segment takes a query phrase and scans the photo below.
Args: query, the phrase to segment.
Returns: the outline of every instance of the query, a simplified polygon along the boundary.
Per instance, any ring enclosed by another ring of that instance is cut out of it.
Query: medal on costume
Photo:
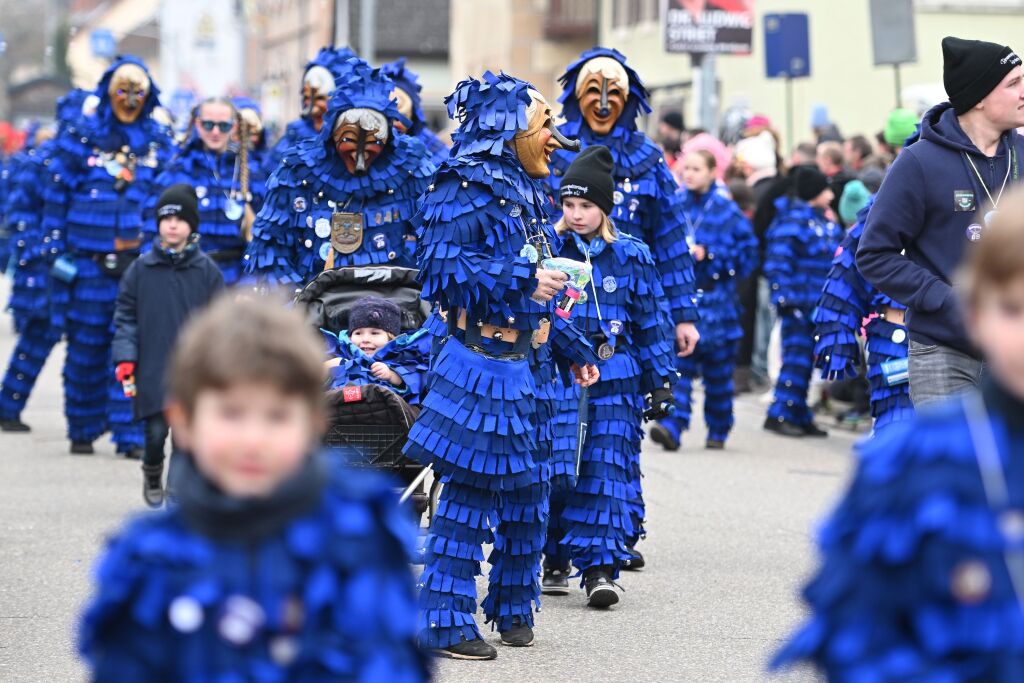
[[[314,231],[317,236],[318,237],[323,239],[329,237],[331,233],[331,222],[326,218],[321,217],[315,221],[315,223],[312,222],[312,217],[310,216],[308,220],[314,227]]]
[[[224,205],[223,211],[228,220],[233,221],[239,220],[244,215],[244,208],[242,204],[236,201],[234,197],[229,196]]]
[[[536,264],[539,260],[539,253],[536,247],[531,244],[525,244],[519,253],[519,256],[527,259],[531,263]]]
[[[364,232],[363,227],[364,219],[362,213],[344,212],[334,212],[332,216],[330,237],[333,248],[341,254],[349,255],[357,251],[362,245]]]

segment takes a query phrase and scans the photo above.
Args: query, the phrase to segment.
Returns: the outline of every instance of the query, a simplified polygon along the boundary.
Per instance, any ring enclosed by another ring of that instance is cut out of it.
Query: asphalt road
[[[649,537],[639,545],[649,561],[647,570],[624,574],[622,602],[604,613],[587,609],[582,590],[564,598],[545,597],[534,648],[515,649],[499,646],[496,632],[486,634],[500,650],[496,662],[440,662],[436,679],[447,682],[618,681],[771,681],[765,670],[766,659],[801,617],[796,592],[815,561],[810,541],[816,523],[830,507],[849,470],[853,434],[835,432],[826,440],[788,440],[761,431],[765,407],[758,397],[745,396],[737,404],[737,427],[725,452],[704,451],[702,425],[679,453],[663,453],[655,444],[644,444]],[[63,347],[57,347],[23,417],[35,430],[29,435],[0,435],[0,680],[20,683],[82,681],[85,673],[74,653],[74,631],[78,612],[90,589],[90,570],[105,537],[127,515],[142,509],[139,464],[116,458],[108,439],[101,440],[95,457],[68,456],[60,384]],[[0,362],[5,363],[15,340],[5,319],[0,324]],[[794,672],[774,680],[816,680],[808,672]]]

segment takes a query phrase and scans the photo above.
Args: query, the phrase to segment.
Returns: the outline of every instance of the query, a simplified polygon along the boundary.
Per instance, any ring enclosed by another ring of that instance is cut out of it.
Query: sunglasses
[[[230,121],[223,121],[201,120],[200,124],[203,130],[207,132],[212,132],[216,128],[222,133],[229,133],[234,126],[234,123]]]

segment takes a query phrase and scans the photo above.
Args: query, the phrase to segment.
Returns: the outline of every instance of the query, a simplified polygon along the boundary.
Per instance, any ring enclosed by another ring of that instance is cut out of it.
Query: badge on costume
[[[635,198],[631,198],[629,205],[629,212],[634,213],[639,209],[639,199]]]
[[[226,201],[223,210],[226,217],[229,221],[236,221],[240,219],[244,213],[244,208],[242,204],[237,201],[232,197],[228,197]]]
[[[605,292],[612,293],[616,291],[618,286],[616,278],[613,276],[605,276],[602,281],[602,286]]]
[[[617,336],[621,334],[623,329],[623,325],[622,321],[618,320],[611,320],[609,324],[609,330],[612,336]]]
[[[624,195],[620,190],[615,190],[613,194],[613,201],[615,205],[620,205],[624,200]]]
[[[519,256],[527,259],[531,263],[538,263],[539,259],[539,251],[531,244],[525,244],[519,253]]]
[[[342,212],[334,212],[332,216],[330,237],[333,248],[341,254],[349,255],[357,251],[362,245],[364,232],[363,227],[364,219],[362,213]]]
[[[597,349],[597,354],[600,360],[606,361],[613,357],[615,352],[614,346],[609,343],[605,342],[599,345]]]
[[[522,213],[522,206],[518,204],[513,204],[510,210],[508,215],[513,218],[518,218]]]
[[[322,261],[326,262],[331,252],[332,247],[330,242],[323,242],[319,249],[319,256]]]
[[[966,235],[968,240],[974,242],[979,241],[982,236],[983,229],[981,225],[976,223],[972,223],[966,230]]]
[[[304,197],[299,196],[294,198],[292,206],[293,206],[293,210],[297,213],[301,213],[305,211],[307,207],[306,201]]]
[[[897,329],[893,331],[891,337],[891,341],[896,344],[901,344],[905,341],[907,337],[907,332],[903,329]]]
[[[314,231],[317,237],[324,239],[331,235],[331,223],[327,218],[321,217],[315,221]],[[308,220],[312,220],[311,216]]]
[[[975,193],[971,190],[954,190],[954,212],[971,212],[976,210],[976,204]]]
[[[206,197],[207,193],[207,188],[204,186],[198,186],[195,188],[195,192],[198,199],[202,199]]]
[[[375,248],[379,250],[386,248],[386,241],[384,233],[377,233],[372,237],[372,241]]]

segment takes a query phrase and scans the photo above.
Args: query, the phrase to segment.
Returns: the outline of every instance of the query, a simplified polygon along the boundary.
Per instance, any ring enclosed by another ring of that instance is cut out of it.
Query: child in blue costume
[[[1024,679],[1024,612],[1022,608],[1024,572],[1024,371],[1024,199],[1019,190],[1002,197],[997,215],[969,250],[961,284],[967,326],[991,373],[977,391],[918,409],[916,416],[885,428],[861,445],[858,472],[818,537],[823,564],[803,592],[812,615],[777,656],[775,666],[805,661],[817,667],[831,681],[932,681],[1014,683]]]
[[[403,130],[403,125],[395,124],[401,131],[421,140],[428,151],[435,166],[439,165],[449,157],[449,147],[427,126],[426,119],[421,104],[421,96],[422,86],[416,73],[407,68],[405,57],[380,66],[381,71],[395,83],[396,89],[394,94],[397,98],[399,111],[412,123],[407,129]]]
[[[337,334],[321,329],[328,346],[328,366],[332,368],[329,382],[332,389],[350,385],[377,384],[398,393],[410,405],[419,405],[425,386],[425,380],[429,364],[431,341],[429,333],[423,327],[402,335],[402,310],[392,302],[378,297],[368,296],[356,302],[349,311],[348,330]]]
[[[43,224],[44,235],[56,241],[64,266],[62,280],[54,279],[53,302],[55,332],[66,329],[68,346],[64,369],[65,405],[72,454],[92,454],[94,440],[110,428],[118,453],[140,458],[143,441],[143,426],[132,418],[131,404],[114,376],[110,362],[111,324],[120,275],[139,254],[144,201],[151,193],[154,181],[173,148],[170,132],[150,115],[158,104],[158,91],[143,63],[135,57],[121,56],[107,69],[94,92],[98,100],[93,113],[81,116],[59,135],[49,169],[53,180],[46,185]]]
[[[6,432],[25,432],[31,429],[20,418],[38,376],[60,335],[52,327],[50,319],[50,270],[57,252],[52,235],[42,233],[43,199],[42,191],[56,142],[50,139],[14,157],[15,172],[10,181],[6,218],[12,232],[11,245],[14,267],[11,296],[8,304],[19,336],[0,389],[0,429]],[[61,129],[80,114],[86,91],[75,89],[57,101],[57,126]]]
[[[97,683],[135,681],[423,681],[429,679],[425,658],[415,647],[415,594],[407,563],[415,532],[387,482],[367,473],[345,470],[337,454],[315,454],[324,419],[322,346],[296,311],[284,310],[277,301],[223,297],[182,332],[171,366],[167,415],[176,440],[184,450],[174,477],[177,505],[131,522],[110,544],[98,567],[96,593],[86,607],[78,645]]]
[[[904,322],[905,308],[870,285],[856,267],[855,256],[866,219],[874,200],[859,212],[857,222],[848,230],[837,251],[813,316],[815,327],[815,365],[822,370],[822,378],[839,379],[856,376],[861,354],[858,340],[862,326],[866,337],[867,359],[867,376],[870,387],[870,403],[875,431],[895,422],[909,419],[914,412],[905,375],[896,379],[891,368],[888,374],[883,364],[906,360],[908,356],[908,336]],[[897,381],[887,381],[887,375]]]
[[[559,543],[581,575],[590,607],[608,607],[620,600],[613,586],[621,565],[634,557],[626,542],[634,535],[629,503],[636,496],[632,490],[632,466],[641,448],[643,419],[659,417],[672,402],[671,383],[674,374],[672,325],[660,277],[645,243],[617,230],[607,216],[613,207],[613,161],[607,148],[596,144],[581,152],[563,175],[560,187],[562,218],[556,227],[563,240],[560,256],[592,264],[594,280],[586,301],[574,307],[573,321],[592,341],[600,358],[601,381],[588,391],[587,430],[574,486],[566,493],[552,491],[552,514],[548,529],[548,546]],[[566,565],[555,567],[556,557],[546,556],[542,589],[549,594],[567,593]],[[579,412],[575,406],[570,412],[574,421]]]
[[[815,425],[807,400],[813,361],[814,327],[812,316],[842,234],[840,228],[825,217],[833,196],[826,177],[814,166],[798,166],[790,172],[788,193],[775,202],[777,213],[766,234],[766,253],[764,271],[770,286],[771,300],[781,321],[782,367],[775,386],[774,401],[770,407],[764,425],[764,429],[786,436],[827,436],[827,432]]]
[[[334,267],[374,264],[411,265],[415,248],[415,232],[412,225],[419,197],[429,184],[434,168],[421,141],[395,131],[393,124],[402,118],[391,95],[394,83],[362,61],[354,58],[350,63],[348,79],[334,91],[320,133],[297,144],[268,181],[267,195],[254,227],[253,239],[245,256],[245,271],[263,283],[299,289],[322,271]]]
[[[273,173],[287,154],[306,138],[316,137],[322,128],[329,100],[338,82],[348,70],[348,62],[357,55],[349,48],[322,47],[314,58],[307,63],[303,74],[301,94],[301,113],[300,117],[288,123],[284,132],[269,152],[266,161],[267,174]]]
[[[677,184],[665,162],[661,147],[636,127],[638,117],[651,111],[647,101],[648,93],[637,73],[626,64],[626,58],[614,49],[595,47],[583,53],[559,79],[564,89],[559,99],[563,106],[562,115],[566,120],[559,128],[569,138],[579,138],[583,148],[596,144],[609,147],[614,163],[614,208],[609,215],[618,229],[646,243],[660,273],[676,329],[677,351],[684,356],[692,353],[699,337],[695,323],[698,317],[695,295],[694,264],[686,243],[684,214]],[[645,507],[642,500],[640,463],[638,458],[633,466],[633,484],[637,497],[632,503],[635,535],[630,544],[634,546],[644,532]],[[551,196],[557,196],[560,178],[575,156],[570,151],[556,151],[552,156]],[[638,569],[646,562],[639,554],[625,568]]]
[[[239,132],[239,115],[232,102],[225,98],[209,98],[196,106],[193,126],[182,146],[158,176],[146,208],[147,219],[142,227],[147,242],[142,250],[148,251],[156,232],[155,207],[160,194],[170,186],[185,182],[194,187],[199,202],[201,249],[219,265],[226,285],[234,285],[241,276],[243,254],[247,246],[242,226],[248,202],[251,211],[258,211],[262,203],[265,178],[258,164],[249,163],[249,197],[242,197],[240,181],[240,156],[235,138]]]
[[[578,330],[556,315],[552,301],[565,284],[566,275],[538,263],[555,237],[547,220],[546,193],[537,180],[549,174],[546,150],[569,142],[556,133],[547,101],[530,84],[507,75],[486,73],[481,80],[465,79],[446,100],[450,116],[460,121],[451,158],[441,166],[422,202],[419,231],[421,296],[446,314],[450,333],[433,362],[422,410],[410,433],[405,454],[431,466],[444,484],[426,543],[425,567],[420,580],[420,643],[442,656],[464,659],[494,659],[497,651],[483,640],[476,623],[476,580],[483,558],[482,545],[493,542],[488,594],[482,605],[487,621],[495,624],[505,645],[526,646],[533,643],[533,603],[539,599],[538,573],[547,515],[547,465],[538,458],[535,387],[530,365],[532,347],[552,346],[556,356],[570,359],[577,381],[590,385],[597,379],[596,354]]]
[[[677,361],[680,379],[675,388],[676,411],[651,428],[652,439],[668,450],[678,450],[682,432],[690,427],[692,383],[698,377],[704,377],[704,418],[707,425],[706,448],[722,449],[733,425],[733,379],[738,342],[743,333],[740,323],[741,307],[736,287],[738,282],[754,271],[758,260],[758,244],[750,222],[735,203],[716,189],[716,158],[707,150],[697,150],[682,158],[684,186],[682,190],[688,241],[695,259],[700,319],[698,324],[701,340],[695,353]]]

